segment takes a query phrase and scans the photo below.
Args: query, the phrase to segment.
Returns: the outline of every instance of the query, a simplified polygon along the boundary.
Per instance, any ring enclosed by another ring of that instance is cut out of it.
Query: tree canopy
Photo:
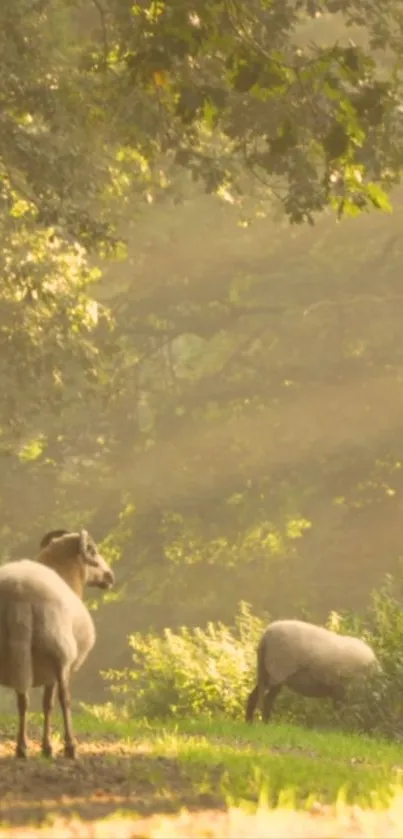
[[[291,222],[312,221],[315,213],[331,203],[340,213],[372,205],[379,207],[387,203],[380,187],[393,183],[401,165],[401,42],[403,19],[399,3],[354,2],[314,3],[315,14],[342,15],[347,26],[365,27],[366,45],[335,40],[325,47],[313,41],[301,45],[298,32],[312,7],[312,2],[284,2],[280,0],[255,0],[246,4],[235,0],[168,3],[157,1],[113,5],[112,14],[118,47],[109,51],[108,62],[114,59],[129,88],[144,92],[158,104],[158,147],[174,153],[176,161],[185,166],[212,191],[229,187],[242,192],[251,173],[262,187],[279,200]],[[381,72],[374,51],[388,52],[388,74]]]
[[[260,195],[277,197],[291,221],[309,220],[330,203],[340,212],[387,204],[382,190],[399,180],[401,161],[401,51],[403,20],[399,0],[387,0],[382,5],[373,0],[305,0],[255,0],[247,4],[234,0],[164,1],[98,0],[90,4],[82,2],[6,0],[1,11],[3,71],[1,89],[3,108],[0,139],[4,197],[8,189],[29,203],[37,224],[47,226],[55,224],[89,244],[110,233],[112,195],[121,198],[125,186],[140,189],[140,182],[156,179],[163,188],[175,177],[178,163],[212,191],[234,189],[236,195],[249,190],[252,182]],[[332,17],[343,36],[322,45],[315,38],[315,26],[323,16],[332,28]],[[311,19],[311,39],[303,36]],[[347,37],[352,26],[357,35],[356,41]]]

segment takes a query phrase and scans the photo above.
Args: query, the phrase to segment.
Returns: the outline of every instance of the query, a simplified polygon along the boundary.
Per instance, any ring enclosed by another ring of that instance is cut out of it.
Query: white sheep
[[[345,696],[347,686],[357,679],[363,678],[380,669],[380,665],[372,649],[363,641],[355,637],[338,634],[323,627],[299,620],[280,620],[272,622],[265,631],[259,643],[257,651],[257,684],[248,697],[245,718],[247,722],[252,722],[254,713],[258,706],[262,708],[262,719],[267,722],[272,712],[275,699],[284,685],[296,692],[307,697],[331,697],[337,705]]]
[[[95,628],[91,615],[82,601],[84,584],[106,589],[113,585],[114,575],[100,554],[91,536],[83,529],[79,534],[60,530],[51,532],[42,539],[40,552],[36,560],[24,559],[9,562],[0,568],[0,685],[16,690],[19,719],[19,725],[16,746],[16,757],[25,758],[27,753],[26,720],[28,705],[28,692],[31,687],[44,686],[43,703],[44,722],[43,727],[42,754],[51,758],[50,721],[56,687],[64,722],[65,744],[65,755],[74,759],[76,753],[73,733],[70,706],[70,675],[80,668],[95,643]]]

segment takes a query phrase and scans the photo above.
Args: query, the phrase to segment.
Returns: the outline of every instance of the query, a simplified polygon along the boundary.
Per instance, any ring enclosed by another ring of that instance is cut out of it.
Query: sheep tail
[[[19,693],[24,693],[32,686],[33,678],[32,658],[33,614],[32,605],[27,601],[16,598],[11,598],[5,609],[2,643],[5,663],[7,661],[8,679],[8,685]]]

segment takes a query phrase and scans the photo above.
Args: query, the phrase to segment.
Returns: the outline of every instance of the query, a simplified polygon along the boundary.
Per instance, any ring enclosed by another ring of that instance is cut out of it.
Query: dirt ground
[[[61,753],[48,763],[38,756],[40,731],[30,725],[30,755],[27,761],[17,761],[14,756],[14,739],[10,731],[0,735],[0,838],[32,839],[36,837],[64,839],[113,839],[180,839],[202,837],[244,838],[309,839],[349,839],[355,837],[370,839],[397,839],[403,836],[403,799],[399,799],[390,812],[366,812],[356,808],[337,809],[317,806],[307,813],[284,810],[264,811],[249,815],[239,810],[227,810],[219,796],[207,795],[195,790],[185,772],[175,760],[156,756],[140,745],[121,742],[112,738],[95,741],[81,733],[79,739],[79,758],[76,763],[64,759]]]

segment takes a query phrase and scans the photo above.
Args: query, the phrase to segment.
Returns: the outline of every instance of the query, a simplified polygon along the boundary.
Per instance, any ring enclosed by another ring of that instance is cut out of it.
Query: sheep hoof
[[[64,751],[64,756],[67,758],[75,760],[76,758],[76,748],[75,744],[71,743],[67,743],[69,744],[65,744]]]

